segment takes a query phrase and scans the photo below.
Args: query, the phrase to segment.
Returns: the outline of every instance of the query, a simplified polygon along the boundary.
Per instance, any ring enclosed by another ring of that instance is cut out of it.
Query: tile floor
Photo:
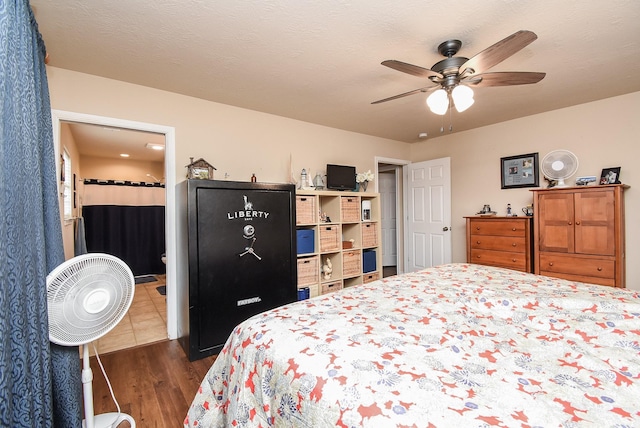
[[[97,345],[98,352],[102,355],[107,353],[160,341],[167,340],[166,313],[166,296],[162,295],[155,288],[165,284],[165,276],[157,275],[158,281],[146,283],[137,284],[132,304],[125,316],[115,328],[106,335],[99,339]],[[93,355],[93,345],[89,351]]]

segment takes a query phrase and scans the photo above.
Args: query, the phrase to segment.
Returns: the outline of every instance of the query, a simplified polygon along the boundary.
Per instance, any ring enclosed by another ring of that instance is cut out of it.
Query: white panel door
[[[382,254],[382,260],[383,266],[397,266],[397,218],[396,213],[397,209],[396,184],[396,178],[395,171],[389,172],[379,172],[378,177],[378,190],[380,195],[381,207]]]
[[[451,193],[450,158],[442,158],[428,161],[410,164],[408,170],[407,250],[406,272],[411,272],[442,264],[451,262],[451,235],[450,231],[451,217]]]

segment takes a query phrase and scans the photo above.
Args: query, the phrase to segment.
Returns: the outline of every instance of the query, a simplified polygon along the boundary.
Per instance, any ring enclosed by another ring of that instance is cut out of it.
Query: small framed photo
[[[615,167],[611,168],[607,168],[603,169],[601,175],[599,185],[611,184],[617,184],[621,183],[619,178],[620,174],[621,167]]]
[[[539,187],[538,158],[538,153],[531,153],[515,156],[505,157],[501,158],[501,189],[519,188],[526,187]]]

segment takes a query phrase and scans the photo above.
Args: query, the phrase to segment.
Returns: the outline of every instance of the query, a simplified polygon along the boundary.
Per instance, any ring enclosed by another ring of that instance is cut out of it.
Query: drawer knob
[[[512,246],[515,247],[518,245],[514,242],[513,244],[512,242]]]
[[[479,225],[478,227],[477,225],[476,230],[478,230],[479,232],[480,228]]]
[[[516,231],[517,230],[514,226],[514,228],[512,228],[512,231]]]
[[[549,266],[553,266],[553,262],[549,262],[549,264],[548,262]]]
[[[576,221],[576,225],[580,225],[580,221]]]
[[[568,221],[568,225],[572,225],[572,224],[571,220],[569,223]]]
[[[479,259],[482,257],[479,255],[475,256]]]
[[[478,244],[480,244],[482,242],[478,240],[478,241],[475,242]]]
[[[512,262],[516,262],[516,259],[512,259]]]
[[[602,267],[598,267],[597,269],[599,272],[602,271]]]

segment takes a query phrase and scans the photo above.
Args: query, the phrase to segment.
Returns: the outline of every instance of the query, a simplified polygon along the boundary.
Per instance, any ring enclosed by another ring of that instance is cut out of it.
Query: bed
[[[467,264],[448,264],[418,272],[396,276],[288,305],[255,316],[236,327],[199,387],[185,419],[184,427],[476,427],[499,426],[629,427],[640,426],[640,297],[638,291],[583,284],[492,267]]]

